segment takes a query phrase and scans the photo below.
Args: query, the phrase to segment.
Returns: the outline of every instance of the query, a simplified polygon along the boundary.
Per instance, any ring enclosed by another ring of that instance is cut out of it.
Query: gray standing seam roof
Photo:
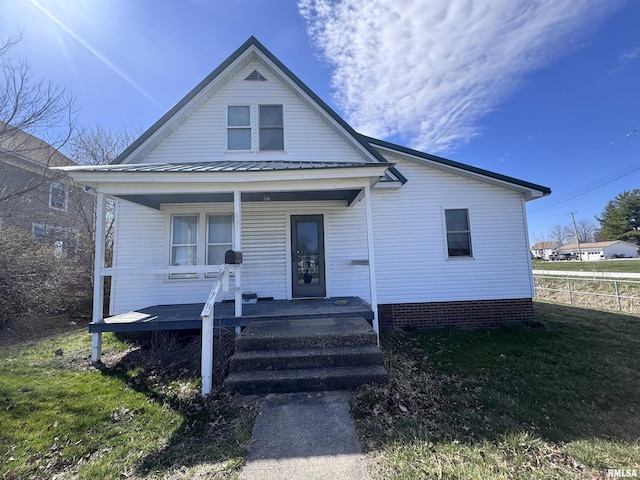
[[[383,166],[393,167],[393,164],[349,162],[305,162],[283,161],[213,161],[211,162],[155,164],[112,164],[107,166],[83,167],[82,171],[98,172],[145,173],[173,173],[228,172],[253,172],[276,171],[289,171],[329,169],[360,168]]]

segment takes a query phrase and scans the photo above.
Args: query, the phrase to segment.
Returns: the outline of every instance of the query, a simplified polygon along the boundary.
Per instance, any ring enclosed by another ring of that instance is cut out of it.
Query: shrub
[[[43,315],[60,313],[76,307],[89,294],[91,287],[86,275],[86,264],[75,259],[73,253],[59,252],[53,244],[37,242],[29,232],[11,226],[3,226],[0,230],[0,326],[24,315],[32,314]]]

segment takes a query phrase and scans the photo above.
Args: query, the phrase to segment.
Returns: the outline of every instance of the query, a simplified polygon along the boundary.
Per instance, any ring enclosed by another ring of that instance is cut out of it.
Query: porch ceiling
[[[289,191],[279,192],[266,191],[262,192],[247,192],[241,194],[242,202],[268,202],[291,201],[317,201],[326,200],[343,201],[350,205],[360,193],[362,189],[348,189],[346,190]],[[234,200],[232,191],[225,193],[204,193],[182,194],[158,194],[136,195],[118,195],[116,197],[135,203],[159,210],[162,204],[201,203],[230,203]]]

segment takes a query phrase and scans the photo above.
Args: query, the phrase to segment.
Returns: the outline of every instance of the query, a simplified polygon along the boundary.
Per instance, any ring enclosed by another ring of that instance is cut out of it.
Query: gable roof
[[[12,161],[30,165],[34,167],[47,169],[51,167],[72,166],[77,164],[63,154],[56,148],[45,141],[31,134],[4,122],[0,122],[0,154],[3,158],[3,161]]]
[[[541,250],[552,249],[558,247],[561,243],[557,241],[548,241],[546,242],[538,242],[531,246],[532,251],[533,250]]]
[[[600,242],[580,243],[580,249],[602,249],[611,246],[615,244],[624,244],[628,245],[632,247],[638,248],[638,246],[629,242],[624,241],[620,240],[614,241],[604,241]],[[559,250],[562,251],[577,250],[579,245],[575,244],[576,243],[562,246]]]
[[[358,133],[265,47],[254,37],[252,36],[234,52],[119,155],[110,163],[115,164],[127,163],[138,152],[146,146],[163,141],[159,134],[165,131],[172,132],[170,124],[181,115],[186,115],[200,106],[195,103],[199,100],[202,104],[209,99],[199,99],[211,85],[221,80],[239,60],[255,54],[257,59],[271,64],[286,83],[287,79],[293,88],[320,113],[324,115],[363,156],[368,162],[377,162],[389,165],[388,173],[383,181],[406,183],[407,179],[379,152],[378,148],[387,149],[439,167],[465,174],[471,177],[480,177],[491,180],[495,183],[514,187],[527,192],[526,199],[530,199],[551,194],[551,190],[546,187],[503,175],[422,152],[381,140],[365,136]]]
[[[525,189],[540,192],[541,196],[549,195],[551,192],[550,188],[483,169],[458,162],[434,155],[426,153],[389,142],[358,134],[362,139],[372,145],[381,147],[388,150],[406,155],[424,161],[433,165],[464,172],[520,187],[524,187]]]
[[[331,108],[253,36],[251,37],[177,103],[117,157],[110,163],[115,164],[123,163],[141,147],[152,139],[155,134],[160,131],[214,82],[220,79],[227,69],[244,56],[255,50],[270,62],[322,111],[340,127],[354,143],[364,151],[371,161],[376,161],[382,163],[389,163],[380,153],[367,142],[363,141],[357,133]],[[407,182],[405,178],[391,166],[390,171],[403,183]]]

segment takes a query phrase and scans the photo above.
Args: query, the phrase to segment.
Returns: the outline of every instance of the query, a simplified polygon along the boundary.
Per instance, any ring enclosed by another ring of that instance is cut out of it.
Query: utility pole
[[[580,244],[580,240],[579,240],[577,228],[574,216],[574,214],[578,212],[569,212],[571,213],[567,214],[571,216],[574,229],[574,233],[576,241],[578,248],[579,256],[579,260],[582,261],[582,254]]]

